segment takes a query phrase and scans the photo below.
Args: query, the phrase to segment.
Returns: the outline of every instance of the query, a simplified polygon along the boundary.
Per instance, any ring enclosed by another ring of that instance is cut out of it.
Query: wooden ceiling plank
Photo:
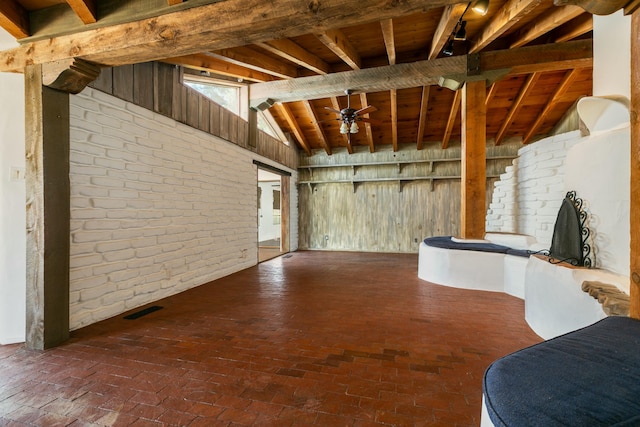
[[[30,34],[29,25],[29,19],[28,12],[19,4],[14,0],[4,0],[0,2],[0,26],[8,32],[12,36],[17,39],[27,38]]]
[[[367,122],[364,122],[365,131],[367,143],[369,147],[370,153],[375,153],[375,146],[373,138],[372,127],[371,123]],[[364,107],[369,105],[367,95],[366,93],[361,93],[360,96],[361,106]],[[368,118],[370,117],[368,113],[361,116]]]
[[[287,123],[296,139],[302,148],[308,156],[311,156],[312,154],[310,146],[306,140],[303,133],[298,124],[288,105],[283,103],[281,104],[275,104],[274,107]]]
[[[433,59],[437,57],[443,49],[455,27],[460,18],[463,14],[466,8],[466,4],[460,3],[446,6],[441,17],[432,40],[428,58]]]
[[[195,54],[186,56],[167,58],[162,61],[168,63],[202,71],[206,71],[221,75],[254,82],[265,82],[275,80],[272,75],[233,64],[227,61],[223,61],[205,54]]]
[[[584,10],[576,6],[565,6],[552,9],[552,12],[536,20],[529,26],[518,32],[510,46],[512,48],[523,46],[541,36],[583,14],[590,16],[590,15],[584,12]]]
[[[245,47],[230,49],[224,49],[208,53],[213,57],[236,65],[251,69],[278,77],[286,79],[297,77],[297,70],[294,66],[281,62],[276,59],[263,54],[253,49]]]
[[[422,91],[418,123],[417,140],[417,149],[422,151],[423,147],[423,141],[426,125],[426,119],[428,108],[429,99],[430,93],[430,86],[423,86]]]
[[[350,155],[351,154],[353,153],[353,148],[351,144],[349,142],[349,138],[348,134],[341,134],[343,138],[343,141]],[[333,109],[340,111],[342,109],[340,105],[337,97],[330,97],[331,104]]]
[[[97,22],[96,5],[94,0],[66,0],[67,3],[84,24],[91,24]]]
[[[588,14],[582,14],[577,18],[566,25],[562,28],[556,37],[554,41],[556,43],[560,43],[572,40],[585,34],[593,30],[593,19],[592,15]]]
[[[327,138],[318,120],[318,118],[309,100],[302,101],[302,102],[308,115],[311,120],[312,125],[327,155],[331,155],[332,151],[331,147],[328,143]]]
[[[330,73],[330,66],[320,58],[306,50],[294,42],[288,39],[279,39],[256,43],[256,45],[291,62],[322,75]]]
[[[517,24],[523,18],[536,9],[543,0],[509,0],[493,17],[478,36],[474,38],[469,49],[469,53],[475,53],[479,52],[486,47],[492,42]]]
[[[512,122],[518,111],[522,106],[523,102],[534,87],[540,76],[540,73],[532,73],[525,81],[505,118],[504,118],[501,126],[495,138],[495,146],[500,145],[505,135],[508,128]]]
[[[392,138],[392,144],[394,152],[398,151],[398,117],[397,94],[397,90],[393,88],[390,92],[390,100],[391,116]]]
[[[396,65],[396,50],[393,23],[393,19],[387,19],[380,22],[381,28],[389,62],[389,65]]]
[[[336,29],[334,30],[330,30],[317,34],[318,39],[341,59],[353,69],[358,70],[362,68],[362,62],[360,56],[355,48],[342,32],[342,31]]]
[[[466,56],[457,56],[357,70],[334,73],[323,76],[315,76],[261,83],[252,86],[251,99],[271,98],[280,102],[290,102],[300,100],[325,98],[331,96],[341,96],[347,87],[359,93],[363,92],[368,93],[432,85],[437,85],[439,76],[446,75],[465,75],[467,68]],[[480,53],[481,70],[494,70],[511,69],[510,74],[528,74],[538,71],[554,71],[592,66],[593,60],[592,45],[591,40],[579,40],[560,44],[533,46],[507,50]]]
[[[461,99],[462,91],[458,89],[455,93],[454,99],[452,103],[448,119],[445,128],[445,133],[443,137],[442,144],[442,149],[447,149],[449,143],[453,127],[455,123],[458,116],[459,108],[461,103]]]
[[[565,75],[541,113],[537,116],[536,120],[523,139],[523,144],[526,144],[530,142],[536,131],[557,104],[559,100],[578,76],[580,71],[581,70],[573,70],[567,71]]]

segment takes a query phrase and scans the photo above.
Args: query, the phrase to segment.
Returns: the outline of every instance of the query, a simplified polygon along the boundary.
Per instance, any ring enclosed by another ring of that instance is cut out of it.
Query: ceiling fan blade
[[[373,124],[378,124],[376,125],[382,124],[382,121],[380,120],[368,118],[358,117],[357,120],[363,122],[367,122]]]
[[[362,114],[367,114],[371,112],[377,111],[377,108],[373,106],[369,105],[371,106],[368,106],[359,110],[355,111],[355,114],[361,115]]]
[[[335,108],[327,107],[325,106],[324,108],[337,114],[341,114],[341,111],[339,110],[333,109]]]

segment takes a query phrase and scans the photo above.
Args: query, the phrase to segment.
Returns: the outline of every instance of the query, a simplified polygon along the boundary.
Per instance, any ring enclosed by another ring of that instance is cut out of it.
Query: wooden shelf
[[[404,184],[416,181],[429,181],[431,191],[433,191],[433,181],[440,180],[450,180],[461,179],[461,176],[458,175],[454,176],[431,176],[409,177],[374,178],[337,179],[335,180],[311,180],[299,181],[297,185],[308,185],[311,190],[315,185],[328,184],[352,184],[354,193],[356,190],[358,185],[364,183],[396,182],[398,186],[398,191],[401,192]],[[487,178],[498,178],[500,175],[487,175]]]

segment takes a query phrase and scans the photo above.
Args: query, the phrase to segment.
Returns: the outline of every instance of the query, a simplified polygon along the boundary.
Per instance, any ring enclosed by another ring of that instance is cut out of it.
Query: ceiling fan
[[[348,142],[351,146],[351,134],[356,134],[359,130],[357,123],[358,121],[374,123],[378,121],[360,116],[372,112],[377,111],[376,107],[370,105],[358,110],[351,108],[350,101],[350,97],[354,90],[349,89],[348,88],[345,92],[347,96],[347,107],[339,110],[329,107],[324,108],[340,115],[338,119],[342,122],[340,128],[340,134],[348,134]]]

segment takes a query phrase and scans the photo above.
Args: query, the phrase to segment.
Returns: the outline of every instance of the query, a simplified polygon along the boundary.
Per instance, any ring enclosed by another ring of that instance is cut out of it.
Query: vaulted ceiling
[[[250,83],[250,96],[255,105],[269,98],[274,104],[269,110],[283,130],[308,154],[318,149],[330,154],[342,146],[351,152],[360,145],[372,152],[385,145],[445,148],[460,141],[460,92],[443,87],[439,83],[444,77],[457,81],[487,79],[487,143],[500,144],[509,141],[529,143],[550,131],[578,98],[592,94],[592,15],[580,7],[568,4],[557,6],[550,0],[490,0],[489,11],[484,17],[454,0],[282,0],[278,1],[238,0],[1,0],[0,25],[20,42],[21,47],[0,53],[0,71],[21,71],[26,65],[79,58],[103,66],[158,60]],[[350,104],[356,109],[371,105],[375,107],[349,144],[333,111],[347,107],[346,88],[354,91]],[[462,18],[465,23],[466,39],[453,41],[453,55],[442,54]]]

